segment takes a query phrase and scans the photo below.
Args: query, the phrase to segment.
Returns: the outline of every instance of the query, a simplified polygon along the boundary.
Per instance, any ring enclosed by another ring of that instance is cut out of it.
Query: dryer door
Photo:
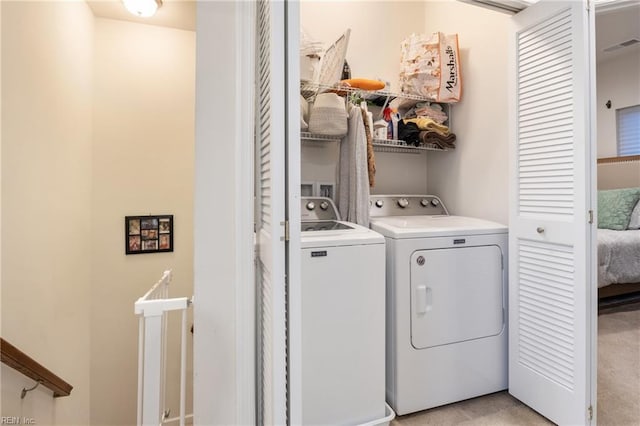
[[[414,252],[411,258],[411,335],[412,345],[417,349],[423,349],[486,337],[500,334],[504,328],[503,279],[502,253],[498,245],[424,250]]]

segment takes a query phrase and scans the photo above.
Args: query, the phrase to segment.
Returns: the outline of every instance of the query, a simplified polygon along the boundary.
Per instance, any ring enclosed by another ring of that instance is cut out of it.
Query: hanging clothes
[[[367,156],[367,137],[361,108],[352,107],[349,112],[349,128],[347,136],[341,140],[338,179],[338,207],[342,219],[351,222],[367,227],[369,226],[369,182]]]
[[[369,112],[365,102],[361,103],[363,122],[365,129],[366,139],[367,155],[367,159],[369,186],[372,188],[375,184],[375,175],[376,171],[375,162],[375,156],[373,146],[373,117],[371,112]]]

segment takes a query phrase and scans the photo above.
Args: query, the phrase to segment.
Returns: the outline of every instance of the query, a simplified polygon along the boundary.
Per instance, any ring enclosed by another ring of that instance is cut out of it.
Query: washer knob
[[[406,208],[409,204],[409,201],[405,198],[400,198],[397,202],[398,206],[402,208]]]
[[[328,202],[324,201],[323,200],[320,204],[320,208],[323,210],[327,210],[327,209],[329,206]]]
[[[436,207],[440,204],[439,200],[438,200],[434,198],[434,199],[431,200],[431,204],[435,207]]]
[[[307,210],[311,210],[310,211],[315,209],[315,203],[312,201],[311,201],[306,204],[306,206]]]
[[[380,200],[376,200],[375,204],[377,208],[382,208],[384,204],[384,201],[379,199]]]
[[[421,200],[421,204],[423,207],[427,207],[429,204],[429,200],[427,199],[423,199]]]

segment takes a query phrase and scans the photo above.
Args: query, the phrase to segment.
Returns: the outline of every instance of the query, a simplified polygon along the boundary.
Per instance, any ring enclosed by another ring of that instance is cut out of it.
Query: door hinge
[[[594,214],[593,210],[589,210],[588,213],[589,217],[588,222],[589,224],[593,224],[594,220]]]
[[[593,407],[594,406],[590,405],[587,410],[588,418],[590,420],[594,419],[593,418]]]
[[[280,223],[284,226],[284,238],[283,236],[284,241],[288,242],[290,240],[289,225],[289,221],[287,220],[283,222]]]
[[[501,255],[501,269],[504,270],[504,255]]]
[[[586,3],[586,9],[587,11],[591,10],[591,6],[592,0],[587,0]]]

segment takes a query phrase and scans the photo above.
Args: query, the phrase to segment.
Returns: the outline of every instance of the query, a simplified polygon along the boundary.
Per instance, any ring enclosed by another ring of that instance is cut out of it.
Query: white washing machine
[[[434,196],[403,196],[371,195],[371,228],[385,236],[387,293],[386,298],[386,378],[387,400],[398,415],[410,413],[506,389],[508,381],[507,372],[507,263],[508,229],[504,225],[475,218],[450,216],[439,198]]]
[[[327,198],[303,198],[301,207],[302,217],[301,228],[302,322],[302,423],[306,425],[352,425],[368,423],[387,416],[385,401],[385,257],[384,238],[372,230],[352,223],[339,221],[339,216],[333,202]]]

